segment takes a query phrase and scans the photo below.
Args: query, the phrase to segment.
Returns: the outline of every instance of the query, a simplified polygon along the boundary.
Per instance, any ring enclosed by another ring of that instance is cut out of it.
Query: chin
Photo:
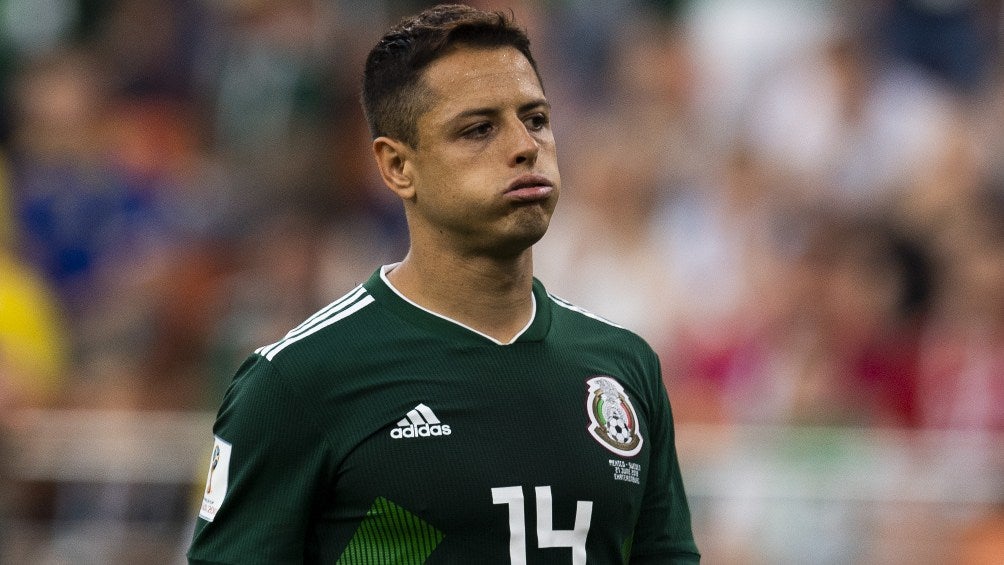
[[[499,257],[516,257],[528,250],[544,236],[548,228],[551,216],[550,212],[539,208],[535,209],[525,208],[510,216],[503,222],[495,226],[489,231],[483,232],[474,246],[487,254]]]
[[[514,256],[526,251],[543,238],[547,230],[547,222],[542,225],[534,226],[525,226],[529,228],[512,233],[506,240],[505,244],[501,246],[503,250]]]

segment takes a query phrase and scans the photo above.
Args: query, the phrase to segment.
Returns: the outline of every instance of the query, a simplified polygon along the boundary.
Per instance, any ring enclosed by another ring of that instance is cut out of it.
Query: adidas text
[[[452,433],[449,425],[443,424],[424,424],[422,425],[412,425],[404,427],[398,427],[391,430],[390,435],[393,439],[411,438],[418,437],[447,436]]]

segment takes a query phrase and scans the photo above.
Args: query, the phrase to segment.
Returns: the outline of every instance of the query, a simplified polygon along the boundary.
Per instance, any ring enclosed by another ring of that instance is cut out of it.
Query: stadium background
[[[1001,563],[1004,558],[1004,176],[1004,83],[1001,71],[1001,9],[997,2],[966,0],[798,1],[557,0],[549,2],[478,2],[512,10],[529,29],[551,99],[565,190],[552,229],[535,252],[539,274],[553,292],[643,333],[661,353],[678,424],[678,446],[705,563]],[[398,205],[376,177],[356,96],[361,60],[384,27],[427,2],[323,0],[0,0],[0,563],[181,563],[208,461],[209,427],[223,388],[242,357],[404,252],[405,231]]]

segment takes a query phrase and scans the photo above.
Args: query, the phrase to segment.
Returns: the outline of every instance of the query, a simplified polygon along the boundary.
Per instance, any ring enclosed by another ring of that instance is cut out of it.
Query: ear
[[[404,200],[413,200],[415,192],[412,165],[413,151],[406,143],[381,135],[373,141],[372,148],[383,181],[394,193]]]

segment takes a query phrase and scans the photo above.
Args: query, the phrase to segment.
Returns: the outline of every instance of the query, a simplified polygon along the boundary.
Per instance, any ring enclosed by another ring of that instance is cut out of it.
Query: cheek
[[[492,149],[486,147],[483,152],[466,154],[443,160],[435,173],[433,189],[439,191],[445,196],[458,199],[469,198],[476,194],[488,192],[492,182],[499,180],[492,176],[498,174],[497,168],[492,168],[493,157],[490,153]]]
[[[446,164],[431,174],[425,175],[417,202],[429,217],[442,217],[462,215],[477,205],[476,188],[479,184],[479,177],[469,163]]]

